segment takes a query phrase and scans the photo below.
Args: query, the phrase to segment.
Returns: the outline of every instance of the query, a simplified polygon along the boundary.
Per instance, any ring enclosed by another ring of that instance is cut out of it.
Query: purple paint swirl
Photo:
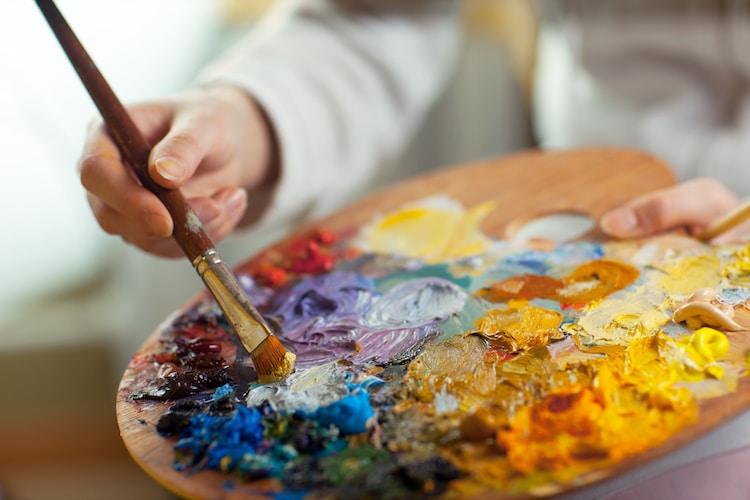
[[[437,323],[462,310],[467,296],[466,292],[450,282],[437,278],[422,278],[401,283],[380,296],[372,280],[352,272],[333,272],[326,275],[307,278],[276,298],[269,310],[269,315],[276,318],[282,326],[281,336],[297,354],[297,366],[303,368],[319,365],[337,359],[348,359],[355,363],[385,363],[405,360],[415,355],[426,341],[439,333]]]

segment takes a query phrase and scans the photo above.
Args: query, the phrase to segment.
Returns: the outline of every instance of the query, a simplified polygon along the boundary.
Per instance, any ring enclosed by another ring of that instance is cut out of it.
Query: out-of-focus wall
[[[166,495],[131,463],[120,444],[113,415],[114,390],[128,358],[167,314],[199,290],[199,284],[187,263],[149,257],[100,232],[88,210],[74,167],[83,140],[85,125],[95,110],[31,1],[6,0],[0,4],[0,132],[3,142],[0,223],[12,237],[3,241],[0,302],[0,499],[5,491],[9,498],[156,498]],[[453,81],[399,161],[399,176],[411,175],[436,166],[474,160],[513,151],[531,144],[528,117],[528,76],[532,66],[534,20],[525,0],[474,0],[466,3],[467,39],[463,57]],[[250,28],[270,0],[131,0],[127,2],[91,2],[87,0],[58,0],[60,6],[119,94],[127,101],[157,98],[187,86],[196,72],[228,42]],[[249,232],[222,243],[222,254],[235,263],[290,229],[279,227],[276,234]],[[392,177],[380,179],[380,185],[397,180]]]

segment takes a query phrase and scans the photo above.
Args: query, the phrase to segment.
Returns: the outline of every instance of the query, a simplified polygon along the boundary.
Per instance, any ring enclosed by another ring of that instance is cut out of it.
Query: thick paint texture
[[[331,404],[321,407],[309,414],[304,416],[324,426],[334,426],[344,435],[365,433],[367,430],[367,423],[376,415],[369,401],[369,395],[366,391],[360,390],[354,392]]]
[[[267,313],[283,325],[283,338],[297,354],[297,366],[308,367],[339,359],[347,359],[359,364],[372,362],[381,363],[412,357],[427,338],[438,335],[437,324],[461,312],[468,296],[466,292],[451,282],[437,278],[420,278],[403,282],[383,293],[376,290],[373,280],[350,272],[334,272],[329,274],[304,279],[280,296]]]
[[[492,302],[503,302],[516,299],[546,299],[553,300],[566,304],[583,304],[602,299],[632,284],[639,276],[638,269],[620,262],[608,260],[595,260],[578,267],[570,274],[561,279],[557,279],[543,275],[532,275],[528,274],[512,277],[479,291],[480,296]]]
[[[503,353],[515,353],[546,345],[552,340],[559,340],[564,336],[560,329],[563,319],[563,314],[531,305],[524,301],[511,301],[505,309],[495,309],[488,311],[486,315],[477,322],[477,327],[493,348]]]
[[[619,463],[662,444],[700,416],[701,401],[731,394],[748,370],[750,310],[750,250],[745,247],[712,248],[687,238],[664,236],[643,242],[583,243],[518,248],[488,238],[480,232],[481,221],[491,213],[491,204],[465,208],[450,199],[438,198],[416,202],[378,217],[349,239],[321,229],[262,254],[243,270],[241,283],[286,346],[297,355],[297,371],[284,381],[261,386],[227,331],[221,312],[208,299],[173,321],[158,350],[133,360],[139,376],[132,385],[133,398],[173,401],[157,426],[159,434],[174,440],[176,467],[183,470],[215,469],[246,480],[270,476],[283,494],[340,497],[492,496],[496,492],[545,495],[610,474]]]
[[[491,241],[481,233],[480,223],[493,210],[494,205],[490,203],[479,205],[467,211],[459,204],[447,198],[432,198],[405,207],[395,212],[386,215],[366,228],[362,240],[362,245],[365,250],[384,254],[397,254],[417,258],[426,262],[437,262],[458,259],[482,253],[489,248]]]

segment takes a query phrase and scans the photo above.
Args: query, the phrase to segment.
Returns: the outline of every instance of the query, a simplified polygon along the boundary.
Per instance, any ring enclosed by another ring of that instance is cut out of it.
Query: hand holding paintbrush
[[[103,117],[110,134],[117,145],[124,160],[131,168],[142,185],[157,196],[167,209],[173,220],[173,237],[199,274],[223,311],[228,321],[250,354],[261,381],[268,381],[283,378],[293,371],[295,356],[286,351],[245,295],[232,273],[221,259],[198,217],[188,204],[180,191],[167,189],[154,182],[148,171],[150,147],[57,8],[52,0],[35,0]]]

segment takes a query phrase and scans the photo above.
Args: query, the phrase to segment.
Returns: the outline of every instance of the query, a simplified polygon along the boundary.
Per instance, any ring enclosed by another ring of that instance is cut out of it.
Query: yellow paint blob
[[[420,402],[433,403],[439,393],[449,393],[458,397],[459,409],[465,410],[475,407],[486,396],[496,389],[497,383],[494,360],[484,358],[488,347],[480,337],[473,335],[458,337],[439,344],[430,345],[409,365],[406,378],[406,387]]]
[[[663,306],[666,296],[658,287],[642,285],[617,298],[608,298],[596,303],[590,304],[575,324],[568,326],[567,330],[577,335],[583,345],[627,345],[631,340],[656,334],[670,319],[670,315],[665,311]]]
[[[721,283],[720,263],[719,258],[713,254],[705,254],[707,255],[688,256],[680,258],[663,268],[665,275],[657,285],[662,288],[670,295],[678,295],[691,294],[702,288],[715,288]]]
[[[451,483],[449,492],[460,496],[481,496],[487,487],[514,493],[549,493],[569,481],[584,481],[629,457],[659,446],[698,417],[698,401],[732,392],[750,363],[749,339],[706,326],[676,339],[663,331],[680,331],[671,323],[676,308],[701,289],[722,297],[729,288],[750,285],[750,247],[712,248],[683,237],[679,246],[661,238],[658,245],[619,244],[620,254],[613,254],[607,245],[604,259],[585,263],[572,270],[560,269],[546,276],[519,275],[509,277],[475,293],[484,300],[496,303],[476,320],[476,330],[428,346],[409,364],[398,396],[410,404],[402,408],[422,417],[443,439],[429,445],[467,474]],[[364,249],[380,253],[401,255],[429,262],[449,261],[488,251],[491,242],[480,232],[480,224],[493,208],[489,203],[465,210],[458,204],[431,198],[399,209],[371,224],[359,238]],[[563,325],[563,314],[528,302],[541,297],[561,302],[572,320]],[[416,445],[404,438],[404,451]],[[489,260],[494,256],[489,251],[482,257]]]
[[[717,363],[727,355],[729,348],[729,341],[724,333],[709,327],[704,327],[696,330],[693,334],[672,342],[674,346],[672,359],[682,378],[688,381],[698,381],[703,379],[707,376],[720,380],[724,378],[725,372],[724,368]]]
[[[750,246],[746,246],[741,248],[733,253],[733,259],[723,270],[723,276],[735,284],[742,284],[747,285],[750,281]]]
[[[729,347],[729,341],[725,334],[712,328],[705,327],[699,329],[692,335],[691,344],[702,357],[709,360],[716,360],[723,357],[727,354]]]
[[[497,435],[497,445],[506,452],[512,468],[524,474],[547,472],[559,479],[570,479],[582,471],[601,464],[615,462],[658,445],[682,426],[696,418],[696,405],[688,390],[674,387],[674,377],[670,374],[671,368],[659,355],[659,338],[653,337],[634,341],[626,350],[591,364],[597,374],[590,384],[584,385],[575,382],[552,390],[534,404],[521,407],[514,416],[508,429],[501,429]]]
[[[545,345],[551,340],[559,339],[563,337],[560,326],[564,317],[560,313],[531,305],[524,301],[511,301],[506,309],[496,309],[488,311],[485,316],[477,320],[477,327],[488,340],[491,348],[500,350],[507,353],[514,353]]]
[[[429,262],[448,261],[482,253],[489,247],[491,240],[481,233],[480,226],[481,222],[494,208],[494,204],[490,202],[478,205],[467,211],[454,201],[441,198],[432,198],[406,206],[389,214],[364,229],[360,244],[367,250],[383,254],[393,254],[416,258]]]

